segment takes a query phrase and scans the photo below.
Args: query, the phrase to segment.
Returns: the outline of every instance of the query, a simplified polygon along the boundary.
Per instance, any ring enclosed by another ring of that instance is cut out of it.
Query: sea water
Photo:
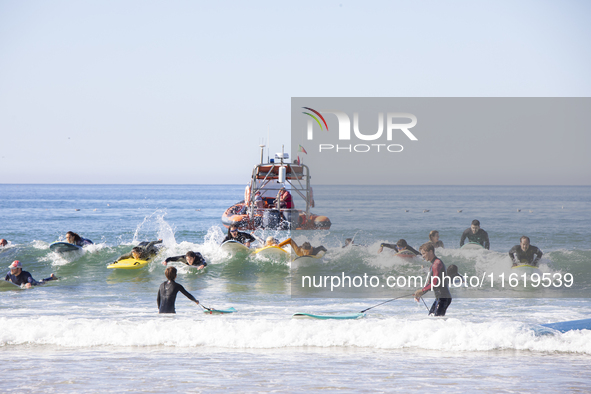
[[[354,313],[381,302],[384,298],[291,298],[290,263],[246,257],[231,258],[218,248],[226,232],[220,218],[226,208],[242,199],[243,185],[0,185],[0,237],[11,241],[0,253],[0,268],[17,259],[38,281],[53,272],[61,279],[29,290],[0,290],[0,368],[6,372],[0,383],[0,392],[117,392],[121,391],[172,392],[344,391],[382,391],[587,392],[591,378],[591,331],[554,332],[541,330],[540,324],[591,317],[591,301],[587,298],[454,298],[445,319],[428,317],[425,306],[406,297],[370,310],[364,319],[343,321],[292,320],[293,312]],[[316,213],[328,216],[333,224],[331,230],[297,234],[296,241],[310,240],[314,247],[322,243],[329,251],[318,264],[333,264],[347,271],[353,267],[396,274],[425,275],[429,264],[419,259],[403,260],[387,252],[377,253],[380,243],[405,239],[416,249],[427,240],[429,231],[438,230],[446,248],[435,251],[446,264],[454,263],[469,273],[510,271],[509,249],[525,234],[544,252],[539,270],[587,278],[591,259],[591,187],[531,187],[399,186],[383,187],[315,186]],[[239,312],[229,315],[206,315],[201,308],[179,294],[174,315],[157,315],[156,293],[164,279],[164,258],[198,250],[209,261],[207,269],[199,271],[179,265],[178,281],[205,306],[220,308],[235,307]],[[163,239],[164,250],[148,267],[135,271],[110,270],[105,267],[140,241]],[[492,250],[459,251],[459,237],[475,218],[489,234]],[[96,242],[82,251],[62,255],[49,251],[49,243],[63,238],[69,230]],[[287,238],[288,232],[257,231],[259,237]],[[362,246],[343,248],[345,237]]]

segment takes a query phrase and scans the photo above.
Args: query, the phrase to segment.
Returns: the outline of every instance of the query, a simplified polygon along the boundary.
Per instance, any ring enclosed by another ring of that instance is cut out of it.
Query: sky
[[[587,1],[306,1],[291,2],[133,1],[0,1],[0,183],[245,184],[259,157],[259,143],[269,144],[271,153],[290,149],[291,97],[591,97],[591,26],[588,22],[591,6]],[[573,152],[567,148],[553,154],[558,173],[568,171]],[[587,159],[588,170],[570,184],[591,185],[591,160]],[[497,173],[510,175],[516,169],[499,165]],[[574,135],[573,147],[581,143],[582,135]],[[554,184],[540,175],[538,184]]]

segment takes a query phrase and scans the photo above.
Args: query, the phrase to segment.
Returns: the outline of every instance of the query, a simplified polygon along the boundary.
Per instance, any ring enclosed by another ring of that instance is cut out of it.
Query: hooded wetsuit
[[[175,302],[177,294],[179,291],[192,301],[197,301],[189,292],[185,290],[183,286],[179,284],[174,281],[167,280],[161,284],[158,292],[157,299],[157,304],[159,309],[159,313],[175,313]]]

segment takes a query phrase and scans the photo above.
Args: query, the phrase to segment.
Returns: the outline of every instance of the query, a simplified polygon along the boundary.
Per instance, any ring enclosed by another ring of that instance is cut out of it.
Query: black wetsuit
[[[42,285],[49,281],[53,280],[55,279],[51,277],[47,278],[40,281],[36,281],[29,272],[25,271],[21,271],[21,272],[18,276],[11,273],[10,272],[6,275],[5,280],[17,285],[20,286],[23,284],[29,283],[33,286]]]
[[[91,240],[83,238],[79,238],[81,239],[76,242],[75,241],[75,245],[82,247],[87,245],[91,245],[94,243]]]
[[[161,284],[158,293],[157,300],[157,304],[159,309],[159,313],[175,313],[175,302],[177,294],[179,291],[192,301],[197,301],[190,293],[185,290],[183,286],[179,284],[174,281],[167,280]]]
[[[397,252],[399,252],[401,251],[396,244],[389,244],[383,243],[379,246],[388,248],[393,249]],[[411,246],[407,245],[406,249],[403,250],[407,250],[415,254],[416,255],[421,255],[421,253],[417,251],[413,248]]]
[[[141,249],[140,256],[139,260],[148,260],[152,258],[158,254],[159,250],[155,245],[164,242],[161,240],[149,242],[144,241],[137,245]],[[133,258],[132,252],[125,254],[118,258],[117,261]]]
[[[444,245],[442,241],[440,240],[436,241],[438,242],[429,241],[432,245],[433,243],[434,248],[444,248]]]
[[[427,277],[427,283],[422,290],[424,291],[433,290],[436,298],[430,309],[429,314],[433,314],[435,316],[444,316],[447,308],[451,303],[452,299],[451,294],[449,290],[447,281],[443,282],[442,279],[446,273],[446,269],[444,263],[438,258],[436,256],[432,263],[429,273]],[[438,277],[440,281],[434,280],[434,286],[431,285],[431,277]]]
[[[322,246],[312,248],[312,252],[309,254],[314,256],[323,251],[323,252],[327,252],[327,250],[324,246],[320,245]]]
[[[197,252],[195,260],[193,265],[188,264],[188,262],[185,255],[169,257],[164,261],[167,263],[175,261],[180,261],[185,264],[191,266],[201,266],[199,265],[207,266],[207,264],[205,260],[201,254]]]
[[[460,247],[464,245],[465,238],[468,238],[469,242],[479,243],[481,245],[486,249],[490,249],[490,244],[488,235],[486,231],[481,228],[474,234],[471,229],[472,228],[467,228],[463,233],[460,242]]]
[[[530,245],[527,251],[523,251],[521,248],[521,245],[516,245],[509,251],[509,255],[515,263],[520,264],[527,264],[537,266],[539,261],[543,254],[540,249],[535,246]]]
[[[243,232],[238,232],[236,237],[233,238],[231,235],[227,235],[222,242],[223,243],[227,241],[232,240],[237,241],[243,244],[247,242],[254,242],[256,239],[250,234]]]

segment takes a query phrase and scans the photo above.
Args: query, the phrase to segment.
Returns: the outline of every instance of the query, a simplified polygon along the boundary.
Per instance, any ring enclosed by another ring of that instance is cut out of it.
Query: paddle
[[[399,297],[388,300],[373,306],[361,311],[360,313],[363,313],[378,306],[382,305],[389,302],[402,298],[412,296],[414,295],[414,293],[412,294],[404,295]]]

